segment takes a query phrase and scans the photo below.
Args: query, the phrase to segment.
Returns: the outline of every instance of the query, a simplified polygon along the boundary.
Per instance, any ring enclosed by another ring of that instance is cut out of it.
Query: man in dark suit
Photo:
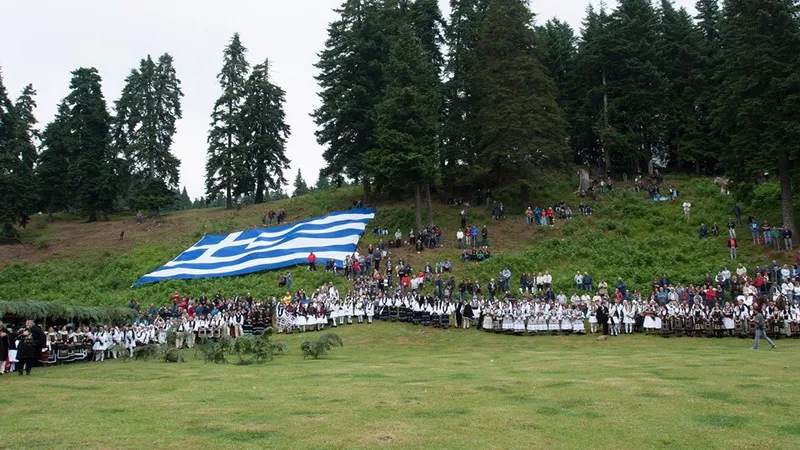
[[[607,303],[605,299],[601,303],[600,307],[597,310],[596,316],[598,321],[603,327],[603,335],[609,335],[609,329],[608,318],[609,311]]]
[[[44,332],[31,320],[26,320],[25,329],[21,334],[17,357],[18,360],[17,367],[19,375],[23,375],[23,370],[30,376],[31,369],[41,357],[41,352],[46,342],[46,338]]]

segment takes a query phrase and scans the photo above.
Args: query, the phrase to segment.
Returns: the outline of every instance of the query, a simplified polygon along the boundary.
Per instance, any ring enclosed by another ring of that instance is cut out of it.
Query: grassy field
[[[522,337],[491,334],[480,331],[441,330],[397,324],[381,323],[337,329],[346,346],[319,360],[302,360],[298,342],[316,334],[276,336],[290,345],[289,353],[264,366],[213,365],[197,361],[188,350],[186,363],[132,362],[91,363],[37,369],[31,377],[0,376],[0,448],[372,448],[377,446],[429,448],[798,448],[800,429],[796,416],[800,385],[800,341],[778,340],[778,349],[749,350],[751,342],[737,339],[679,338],[668,339],[639,335],[599,342],[590,336]]]
[[[111,222],[85,224],[74,218],[62,217],[51,225],[38,216],[25,232],[21,244],[0,246],[0,300],[44,300],[77,304],[125,306],[133,297],[145,304],[162,304],[174,290],[196,296],[203,292],[221,291],[226,296],[251,292],[257,297],[284,294],[277,284],[277,271],[223,279],[174,281],[129,288],[139,277],[172,259],[206,234],[220,234],[259,226],[263,212],[284,207],[291,222],[347,208],[360,194],[359,187],[347,187],[232,211],[217,209],[194,210],[166,215],[138,227],[131,216],[114,217]],[[492,222],[485,206],[468,209],[469,224],[488,225],[494,258],[480,264],[453,264],[455,277],[477,279],[485,283],[506,266],[512,270],[512,282],[517,283],[521,272],[551,271],[556,289],[569,290],[575,270],[589,271],[596,281],[623,276],[629,287],[648,291],[653,276],[668,274],[673,282],[698,283],[708,271],[713,275],[724,265],[731,264],[723,236],[697,241],[699,223],[718,223],[724,235],[734,199],[720,194],[710,179],[670,175],[662,188],[677,187],[681,195],[677,202],[651,202],[645,193],[634,193],[630,185],[617,184],[613,193],[601,195],[594,216],[578,216],[570,222],[557,222],[555,227],[526,226],[518,202],[507,200],[508,219]],[[415,268],[447,258],[457,262],[460,252],[454,248],[460,207],[445,205],[440,197],[434,206],[434,221],[443,228],[445,248],[420,254],[404,249],[392,252],[395,259],[406,258]],[[780,208],[776,184],[759,185],[747,203],[740,203],[745,221],[749,214],[780,223]],[[549,206],[563,198],[577,214],[580,200],[572,194],[577,182],[568,178],[541,179],[542,187],[534,192],[533,206]],[[407,233],[414,221],[413,204],[378,198],[375,224]],[[794,262],[794,255],[751,244],[746,227],[739,227],[740,259],[749,268],[772,261]],[[296,268],[293,272],[295,289],[313,290],[328,280],[346,288],[345,280]],[[693,219],[684,222],[680,203],[687,200],[693,204]],[[361,247],[378,240],[368,233],[362,240]],[[125,241],[117,239],[121,230],[125,230]]]

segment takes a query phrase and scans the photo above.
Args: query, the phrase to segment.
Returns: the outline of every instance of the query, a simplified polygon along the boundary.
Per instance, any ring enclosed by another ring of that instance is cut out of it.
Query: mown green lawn
[[[0,376],[0,448],[370,448],[377,446],[426,448],[796,448],[800,440],[800,407],[800,341],[781,339],[776,350],[750,350],[751,341],[737,339],[671,338],[637,335],[600,342],[591,336],[522,337],[491,334],[475,330],[442,330],[398,324],[378,323],[337,329],[346,346],[319,360],[302,360],[299,341],[319,334],[276,336],[290,345],[289,353],[264,366],[213,365],[197,360],[188,351],[186,363],[136,362],[106,362],[37,369],[31,377]]]

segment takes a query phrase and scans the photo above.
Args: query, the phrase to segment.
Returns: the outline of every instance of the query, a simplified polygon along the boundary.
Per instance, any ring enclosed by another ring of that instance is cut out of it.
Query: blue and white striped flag
[[[255,229],[223,235],[207,235],[175,259],[138,280],[135,285],[169,279],[186,279],[234,276],[305,263],[311,251],[315,252],[319,263],[323,264],[331,258],[341,267],[346,256],[354,253],[359,239],[368,223],[375,215],[375,209],[353,209],[274,228]]]

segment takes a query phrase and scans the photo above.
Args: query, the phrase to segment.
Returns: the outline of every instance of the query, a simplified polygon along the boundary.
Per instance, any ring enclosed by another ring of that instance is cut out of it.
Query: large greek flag
[[[175,259],[138,280],[135,285],[169,279],[184,279],[222,277],[239,275],[305,263],[310,252],[314,252],[320,265],[333,258],[340,267],[346,256],[353,254],[367,224],[375,215],[375,209],[353,209],[288,225],[262,229],[255,229],[223,235],[206,236]]]

